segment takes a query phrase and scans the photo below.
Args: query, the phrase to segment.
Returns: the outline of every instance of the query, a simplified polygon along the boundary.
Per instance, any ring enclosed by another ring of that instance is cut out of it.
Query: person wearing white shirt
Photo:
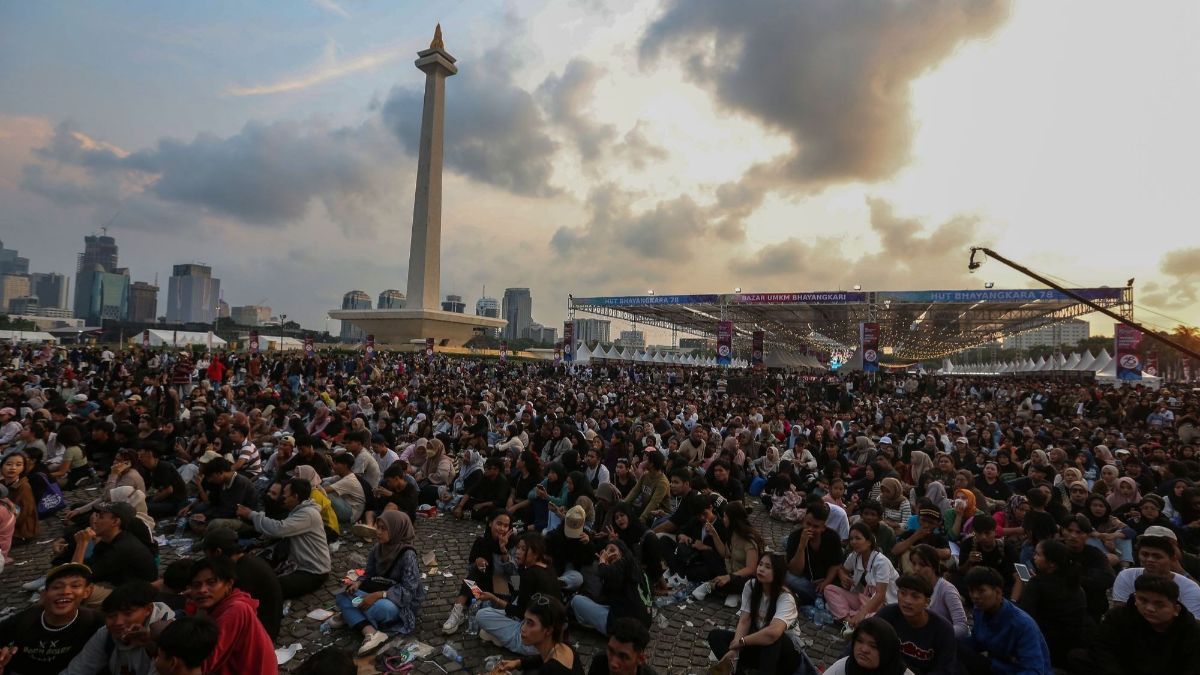
[[[784,583],[786,564],[784,556],[778,553],[763,555],[757,566],[754,579],[747,583],[742,591],[735,630],[715,629],[709,632],[707,640],[711,650],[723,663],[730,664],[737,662],[737,672],[743,672],[751,668],[760,673],[791,673],[796,671],[803,658],[786,632],[798,620],[798,609],[794,598]]]
[[[1173,579],[1179,589],[1179,603],[1194,616],[1200,616],[1200,585],[1187,577],[1171,571],[1179,559],[1174,533],[1166,527],[1152,526],[1137,540],[1137,556],[1143,567],[1127,568],[1117,575],[1112,591],[1113,604],[1118,606],[1126,604],[1133,593],[1136,579],[1144,574]]]
[[[887,556],[878,550],[874,533],[864,522],[852,525],[849,541],[851,552],[841,567],[832,568],[830,572],[831,577],[836,575],[838,583],[830,583],[825,586],[824,595],[830,612],[835,618],[843,620],[852,628],[876,613],[884,604],[897,602],[897,589],[895,582],[900,576]]]

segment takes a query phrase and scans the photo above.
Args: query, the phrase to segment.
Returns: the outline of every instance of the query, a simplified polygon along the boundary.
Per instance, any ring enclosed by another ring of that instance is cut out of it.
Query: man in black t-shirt
[[[733,477],[731,464],[726,459],[717,459],[710,467],[711,478],[709,484],[713,491],[717,492],[729,502],[739,502],[743,500],[744,494],[744,489],[741,483]]]
[[[170,464],[160,460],[152,447],[142,445],[137,452],[139,464],[137,468],[147,487],[147,513],[155,519],[174,517],[187,501],[187,492],[185,483],[177,470]]]
[[[981,515],[972,519],[972,536],[964,538],[960,543],[958,576],[962,576],[973,567],[981,566],[995,569],[1006,581],[1006,591],[1011,590],[1013,571],[1013,567],[1006,548],[997,537],[997,527],[994,519]],[[960,590],[965,593],[965,586],[961,586]]]
[[[928,607],[932,593],[932,586],[925,578],[910,574],[900,577],[896,583],[898,589],[897,604],[885,606],[876,616],[885,621],[895,629],[900,641],[901,651],[908,667],[915,675],[954,675],[959,672],[957,660],[957,643],[952,625],[941,617],[928,611]]]
[[[668,534],[677,533],[691,528],[695,521],[703,513],[708,501],[700,492],[692,488],[692,475],[689,469],[677,469],[671,472],[669,481],[671,495],[679,500],[678,506],[674,512],[668,516],[667,520],[654,527],[653,531],[658,534]]]
[[[93,591],[91,570],[84,564],[68,563],[51,569],[46,576],[46,586],[39,603],[1,622],[0,629],[0,671],[8,675],[35,675],[63,672],[92,636],[105,622],[101,612],[81,607]]]
[[[332,473],[331,463],[323,454],[316,452],[316,440],[311,436],[301,436],[296,439],[296,451],[294,456],[281,467],[281,474],[290,474],[295,467],[303,465],[311,466],[323,478],[329,477]]]
[[[136,518],[136,512],[131,505],[121,502],[101,502],[94,507],[89,527],[75,533],[75,547],[71,563],[82,563],[91,543],[96,543],[87,564],[91,569],[94,588],[87,602],[90,607],[98,607],[114,588],[128,581],[137,580],[152,582],[158,579],[158,571],[153,552],[128,530]]]
[[[592,659],[587,675],[656,675],[656,671],[647,663],[647,649],[650,638],[647,628],[635,619],[627,617],[613,620],[608,631],[608,639],[605,652],[596,654]]]
[[[786,538],[785,557],[788,567],[785,583],[795,593],[798,606],[811,605],[822,592],[830,569],[841,565],[843,560],[839,534],[825,526],[830,512],[823,501],[811,501],[806,511],[802,527],[795,530]]]

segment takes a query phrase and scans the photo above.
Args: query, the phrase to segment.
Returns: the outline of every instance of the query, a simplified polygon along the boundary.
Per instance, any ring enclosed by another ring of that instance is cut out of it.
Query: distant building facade
[[[68,277],[59,273],[30,273],[30,282],[32,294],[38,297],[40,307],[69,308],[68,300],[70,283]]]
[[[556,343],[557,338],[557,329],[552,327],[546,327],[539,323],[531,323],[525,333],[522,337],[543,345]]]
[[[1018,335],[1007,338],[1003,341],[1003,348],[1008,349],[1029,349],[1035,347],[1056,347],[1064,344],[1073,347],[1080,341],[1090,338],[1090,323],[1080,319],[1071,319],[1060,323],[1043,327]]]
[[[31,296],[30,276],[23,274],[3,274],[0,278],[0,311],[11,312],[10,305],[14,300],[26,298]]]
[[[371,298],[364,291],[354,290],[344,294],[341,309],[346,310],[371,310]],[[365,332],[347,321],[341,321],[340,339],[345,342],[355,342],[362,341],[365,337]]]
[[[615,344],[620,347],[627,347],[637,349],[641,349],[645,347],[645,337],[643,332],[638,330],[621,331],[619,337]]]
[[[248,305],[244,306],[235,306],[231,308],[231,318],[236,325],[255,326],[260,326],[270,321],[271,317],[271,308],[268,306],[256,305]]]
[[[213,323],[219,315],[220,291],[220,280],[212,277],[212,268],[207,265],[189,263],[174,265],[168,288],[167,321],[173,323]]]
[[[403,292],[393,289],[389,289],[379,293],[377,309],[404,309],[406,305],[406,296]]]
[[[4,248],[3,242],[0,240],[0,275],[12,274],[17,275],[24,275],[29,273],[29,259],[20,257],[17,250]]]
[[[576,341],[582,341],[589,344],[598,342],[601,343],[607,343],[611,342],[610,334],[611,324],[609,320],[590,318],[574,319],[574,332]]]
[[[444,302],[441,303],[442,311],[457,313],[461,314],[465,313],[465,304],[461,295],[453,294],[447,294]]]
[[[128,304],[128,320],[137,323],[153,323],[157,322],[158,295],[159,287],[153,284],[141,281],[130,283],[128,291],[129,295]]]
[[[485,296],[478,299],[475,306],[475,315],[485,317],[500,318],[500,302],[495,298]],[[484,329],[484,334],[494,339],[500,337],[500,330],[495,328]]]
[[[527,337],[532,323],[532,300],[529,288],[507,288],[504,294],[502,304],[503,318],[508,322],[504,329],[503,336],[511,341]]]
[[[119,268],[119,272],[105,272],[97,262],[90,270],[86,269],[77,273],[75,296],[75,316],[85,320],[86,325],[93,326],[102,325],[103,321],[123,321],[127,319],[130,281],[127,269]]]

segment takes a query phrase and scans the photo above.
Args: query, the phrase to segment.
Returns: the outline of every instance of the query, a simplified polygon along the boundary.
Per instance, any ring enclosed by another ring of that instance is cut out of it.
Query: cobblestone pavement
[[[435,655],[412,669],[417,673],[484,672],[484,660],[493,655],[512,656],[498,648],[463,634],[463,629],[449,637],[440,632],[466,566],[466,558],[472,542],[482,531],[482,524],[445,517],[417,520],[417,548],[423,553],[434,551],[439,569],[427,576],[428,591],[415,635],[398,637],[381,649],[375,659],[363,659],[360,673],[378,672],[365,664],[381,661],[380,655],[396,653],[405,645],[417,639],[434,647]],[[650,663],[661,675],[683,675],[705,672],[710,664],[706,637],[710,629],[735,625],[734,610],[723,607],[723,598],[718,593],[701,602],[691,601],[661,609],[651,629]],[[350,537],[343,539],[334,555],[334,575],[320,591],[292,601],[289,614],[284,617],[278,647],[298,643],[303,647],[294,660],[280,669],[286,673],[323,646],[334,645],[354,651],[362,638],[344,629],[324,636],[317,621],[304,616],[313,609],[334,607],[333,597],[340,589],[339,580],[346,571],[363,566],[370,545]],[[51,557],[50,541],[61,534],[63,528],[56,517],[44,522],[35,543],[13,549],[15,563],[0,575],[0,614],[10,607],[23,608],[29,604],[31,594],[19,586],[45,573]],[[800,628],[811,660],[823,669],[840,657],[845,645],[833,628],[815,626],[802,618]],[[605,653],[602,636],[582,628],[572,628],[571,639],[587,666],[595,655]],[[790,524],[769,520],[760,505],[751,517],[771,546],[775,548],[791,528]],[[449,641],[464,658],[461,666],[442,657],[441,648]],[[161,549],[162,566],[180,558],[178,550],[167,545]],[[67,495],[71,504],[94,498],[95,489]]]

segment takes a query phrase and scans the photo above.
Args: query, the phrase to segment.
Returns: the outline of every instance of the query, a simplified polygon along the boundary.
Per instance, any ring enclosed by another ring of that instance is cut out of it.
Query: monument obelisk
[[[508,322],[499,319],[440,310],[440,264],[445,88],[446,78],[457,73],[456,59],[446,51],[439,23],[429,48],[418,52],[416,67],[426,74],[413,213],[406,302],[402,309],[336,310],[328,312],[331,318],[349,322],[375,338],[376,342],[411,347],[413,340],[423,344],[425,339],[432,338],[440,345],[462,346],[483,329],[500,329]]]
[[[445,87],[446,78],[457,73],[456,59],[445,50],[439,23],[429,48],[419,52],[414,65],[426,74],[411,236],[406,307],[410,309],[438,309],[440,300],[440,258]]]

